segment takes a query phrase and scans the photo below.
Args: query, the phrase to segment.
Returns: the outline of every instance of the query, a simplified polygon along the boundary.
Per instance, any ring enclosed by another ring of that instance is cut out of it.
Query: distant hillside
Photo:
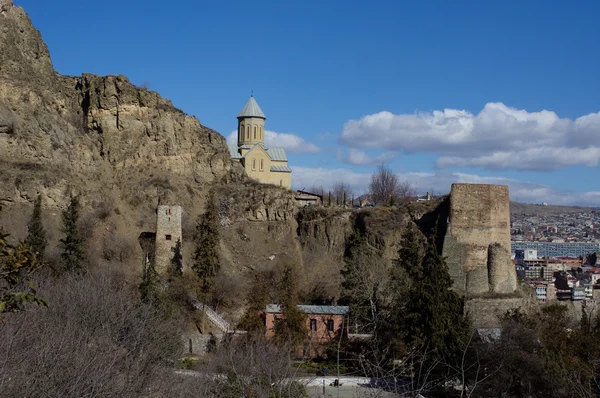
[[[515,214],[537,214],[541,215],[548,214],[573,213],[589,213],[594,210],[599,210],[595,208],[579,206],[559,206],[549,205],[547,206],[531,204],[522,203],[511,201],[510,205],[510,209],[511,213]]]

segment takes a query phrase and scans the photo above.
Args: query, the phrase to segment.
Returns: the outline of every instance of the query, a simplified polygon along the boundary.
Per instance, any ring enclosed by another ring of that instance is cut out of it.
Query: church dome
[[[266,119],[266,117],[261,109],[255,100],[253,96],[251,96],[247,103],[238,115],[237,118],[256,117]]]

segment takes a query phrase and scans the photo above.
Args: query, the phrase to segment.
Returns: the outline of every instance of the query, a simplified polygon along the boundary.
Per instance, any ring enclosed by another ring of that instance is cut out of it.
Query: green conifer
[[[420,274],[412,273],[412,281],[402,319],[405,342],[410,346],[425,348],[436,358],[443,358],[448,360],[456,354],[468,331],[468,322],[463,313],[464,300],[451,290],[453,282],[448,272],[447,266],[442,257],[438,254],[434,239],[430,237],[421,264]]]
[[[64,238],[60,240],[62,248],[61,256],[67,269],[70,271],[78,271],[82,269],[85,256],[84,253],[84,247],[85,241],[78,227],[80,208],[79,196],[70,194],[70,201],[68,207],[63,211],[62,216],[63,223],[62,230]]]
[[[212,289],[217,275],[220,269],[220,261],[219,248],[220,236],[218,214],[218,210],[213,196],[211,192],[208,200],[206,210],[202,217],[198,219],[196,231],[196,248],[194,254],[192,268],[195,272],[200,280],[200,289],[201,293],[206,295],[210,293]]]
[[[276,322],[274,331],[276,340],[281,344],[289,345],[293,350],[303,344],[306,338],[306,314],[297,307],[298,303],[298,295],[296,282],[297,278],[297,274],[294,266],[290,265],[286,265],[283,272],[283,276],[281,284],[282,288],[281,296],[282,314],[282,318]]]
[[[142,281],[139,287],[140,296],[143,302],[153,304],[157,302],[158,296],[158,291],[159,283],[158,274],[155,268],[154,259],[151,259],[146,265],[144,270],[143,277]]]
[[[176,277],[181,277],[183,274],[183,263],[182,248],[182,244],[180,239],[178,239],[174,248],[172,248],[173,256],[171,260],[169,269],[168,273],[169,278],[172,279]]]
[[[41,208],[42,200],[41,195],[38,195],[34,203],[34,209],[30,220],[27,226],[28,230],[28,234],[24,243],[31,246],[32,250],[36,255],[38,261],[43,261],[45,251],[47,244],[47,240],[45,230],[42,223],[41,212]]]

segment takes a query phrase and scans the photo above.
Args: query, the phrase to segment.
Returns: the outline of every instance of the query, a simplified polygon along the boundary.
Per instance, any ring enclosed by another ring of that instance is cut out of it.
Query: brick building
[[[347,317],[349,310],[349,306],[298,305],[297,308],[306,313],[306,329],[307,343],[302,349],[302,355],[319,356],[324,354],[326,347],[328,343],[337,339],[343,334],[347,335],[348,326]],[[274,336],[274,331],[277,320],[283,318],[283,309],[281,305],[275,304],[267,304],[265,314],[266,336],[269,338]]]

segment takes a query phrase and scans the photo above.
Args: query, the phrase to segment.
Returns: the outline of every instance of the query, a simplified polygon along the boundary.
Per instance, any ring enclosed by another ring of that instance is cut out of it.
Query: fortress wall
[[[510,293],[516,289],[516,273],[510,259],[510,214],[508,186],[473,184],[453,184],[451,189],[449,223],[444,243],[443,255],[447,257],[449,271],[455,282],[454,289],[468,295],[476,295],[491,291],[499,293]]]
[[[155,248],[155,267],[157,272],[161,273],[167,269],[174,254],[173,249],[176,245],[177,241],[182,238],[182,206],[159,205],[157,211],[156,241]]]

